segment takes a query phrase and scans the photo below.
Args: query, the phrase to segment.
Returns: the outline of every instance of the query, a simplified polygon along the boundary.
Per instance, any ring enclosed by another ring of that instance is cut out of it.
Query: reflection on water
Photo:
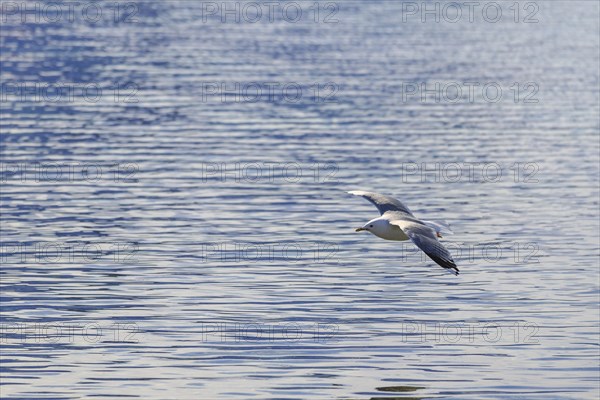
[[[421,389],[425,389],[424,387],[412,386],[389,386],[387,387],[380,387],[376,388],[377,391],[395,393],[401,393],[414,392]],[[397,396],[393,396],[391,397],[387,396],[385,397],[371,397],[371,400],[381,400],[383,399],[388,400],[392,399],[398,400],[402,399],[403,400],[410,399],[415,400],[424,399],[424,397],[404,396],[399,397]]]
[[[1,31],[2,128],[1,259],[2,397],[8,399],[145,398],[215,399],[220,398],[403,398],[597,398],[598,312],[598,3],[540,2],[536,23],[522,23],[506,7],[503,21],[421,23],[420,17],[403,23],[401,2],[342,2],[331,24],[322,20],[335,10],[322,7],[318,20],[222,23],[198,2],[170,1],[111,5],[100,21],[22,21],[17,11],[6,10]],[[350,189],[375,189],[401,198],[418,216],[447,220],[457,234],[442,239],[455,256],[462,275],[451,277],[407,243],[393,243],[353,232],[376,213],[372,206],[344,193]],[[504,90],[497,102],[474,91],[475,101],[450,101],[455,85],[439,99],[408,93],[434,83],[495,83]],[[274,82],[272,94],[263,90]]]
[[[420,389],[424,389],[424,387],[410,386],[391,386],[387,387],[380,387],[376,388],[376,390],[384,392],[413,392]]]

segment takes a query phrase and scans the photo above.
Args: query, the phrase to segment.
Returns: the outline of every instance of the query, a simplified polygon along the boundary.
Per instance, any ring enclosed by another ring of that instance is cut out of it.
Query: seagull
[[[377,193],[357,190],[347,192],[350,194],[360,196],[373,203],[380,213],[380,217],[371,220],[361,227],[356,229],[356,232],[367,231],[378,237],[388,240],[403,241],[410,240],[434,261],[439,265],[457,276],[459,271],[449,252],[438,240],[443,233],[453,234],[447,223],[418,220],[404,204],[395,198]]]

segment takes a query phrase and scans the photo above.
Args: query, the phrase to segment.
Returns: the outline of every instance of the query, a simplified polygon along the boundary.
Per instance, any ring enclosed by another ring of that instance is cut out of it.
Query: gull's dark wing
[[[391,220],[390,223],[401,228],[404,233],[410,238],[413,243],[417,246],[434,261],[439,265],[458,275],[459,271],[449,252],[437,239],[434,229],[431,228],[416,221],[408,219],[399,219],[395,220]]]
[[[396,211],[400,212],[413,216],[410,210],[403,203],[396,199],[392,197],[372,192],[360,191],[350,191],[349,194],[360,196],[366,199],[375,205],[379,211],[381,215],[388,211]]]

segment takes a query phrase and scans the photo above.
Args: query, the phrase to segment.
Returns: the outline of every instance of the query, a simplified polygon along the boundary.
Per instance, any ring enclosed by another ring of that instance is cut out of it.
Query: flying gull
[[[438,240],[442,233],[452,234],[451,230],[445,223],[421,220],[417,219],[407,207],[397,199],[384,195],[372,192],[360,191],[352,191],[348,193],[362,197],[373,203],[382,215],[366,223],[363,227],[357,228],[355,232],[367,231],[381,238],[388,240],[403,241],[410,240],[440,266],[457,275],[459,271],[449,252]]]

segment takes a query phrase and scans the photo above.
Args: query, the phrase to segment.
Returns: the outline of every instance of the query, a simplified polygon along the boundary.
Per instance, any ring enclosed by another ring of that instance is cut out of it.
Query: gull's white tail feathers
[[[438,233],[440,234],[453,235],[454,233],[451,229],[449,225],[444,221],[432,221],[422,220],[423,223],[432,228]]]

